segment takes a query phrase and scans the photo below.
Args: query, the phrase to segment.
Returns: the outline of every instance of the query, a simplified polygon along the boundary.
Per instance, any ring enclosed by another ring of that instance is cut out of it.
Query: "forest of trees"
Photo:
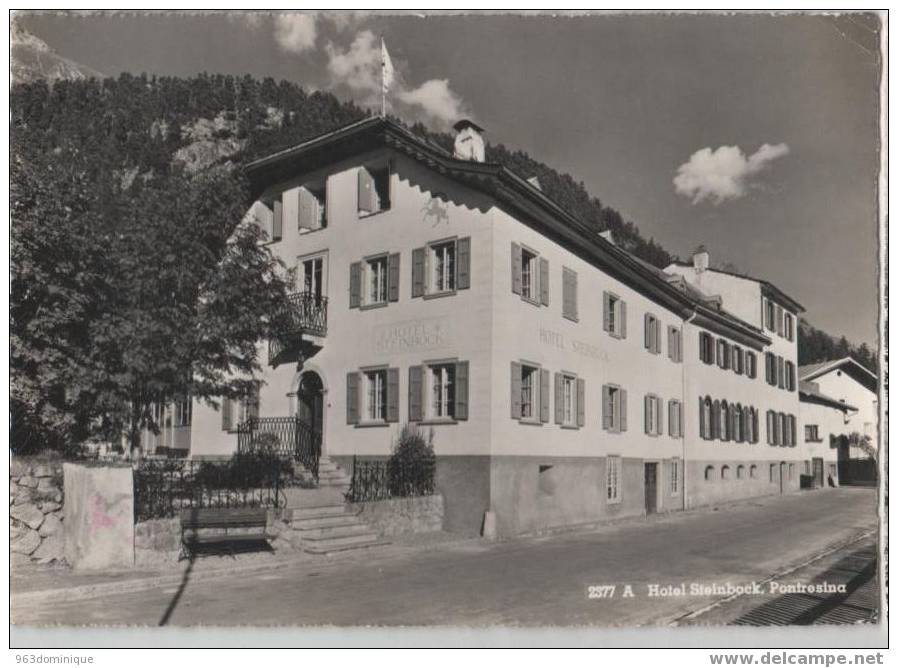
[[[54,156],[67,163],[78,163],[80,171],[70,177],[83,180],[87,188],[108,189],[110,200],[120,202],[133,191],[134,197],[181,175],[183,152],[203,148],[213,162],[239,176],[239,166],[245,162],[366,116],[371,112],[324,92],[307,93],[300,85],[285,81],[205,74],[187,78],[121,75],[117,78],[59,81],[51,86],[42,80],[17,85],[10,90],[12,158],[19,167],[12,170],[12,191],[31,193],[42,178],[38,169],[54,170]],[[675,258],[652,239],[644,239],[636,225],[586,191],[584,184],[520,151],[497,144],[487,147],[487,160],[505,165],[524,178],[538,177],[544,192],[598,233],[611,229],[619,246],[657,267],[664,267]],[[799,329],[800,364],[849,355],[875,372],[876,356],[866,345],[854,346],[844,338],[834,338],[803,321]],[[33,211],[13,211],[13,248],[21,220],[30,220],[29,233],[40,234],[40,225],[65,224],[69,202],[56,202],[61,208],[58,220],[35,220]],[[452,137],[415,123],[412,131],[451,151]],[[206,132],[201,138],[196,129],[200,119],[207,119]],[[79,224],[90,224],[87,209]],[[99,191],[81,197],[105,198]],[[59,174],[45,179],[49,184],[59,180]],[[26,173],[28,184],[16,184]],[[23,370],[13,365],[13,377]]]

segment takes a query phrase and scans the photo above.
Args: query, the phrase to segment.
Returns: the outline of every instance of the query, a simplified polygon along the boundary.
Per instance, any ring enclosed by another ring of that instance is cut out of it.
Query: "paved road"
[[[648,584],[675,585],[681,583],[737,583],[762,579],[876,525],[875,493],[871,490],[844,488],[761,499],[725,507],[630,522],[588,533],[566,534],[492,544],[474,542],[387,559],[371,554],[348,561],[310,568],[308,564],[229,580],[189,583],[174,607],[176,588],[109,596],[99,599],[56,603],[39,609],[13,610],[13,621],[18,624],[159,624],[162,620],[171,625],[537,625],[632,625],[664,623],[716,600],[719,596],[648,597]],[[587,599],[588,585],[617,585],[614,599]],[[626,584],[633,586],[633,598],[621,598]]]

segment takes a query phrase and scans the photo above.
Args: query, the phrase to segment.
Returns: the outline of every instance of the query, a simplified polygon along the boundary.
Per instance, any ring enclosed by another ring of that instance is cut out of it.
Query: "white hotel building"
[[[649,266],[585,227],[530,182],[501,166],[485,162],[482,130],[471,122],[459,122],[454,156],[388,120],[370,117],[252,163],[247,169],[257,200],[250,215],[267,229],[272,251],[297,271],[297,330],[293,340],[266,345],[268,359],[259,396],[243,403],[226,402],[220,411],[195,401],[187,440],[191,458],[229,455],[237,449],[236,424],[248,414],[271,417],[298,415],[322,435],[322,454],[347,469],[353,457],[387,457],[404,422],[433,428],[438,489],[444,496],[446,529],[477,534],[489,510],[501,536],[549,527],[674,510],[730,499],[797,490],[809,456],[798,436],[797,318],[803,307],[768,282],[709,269],[707,253],[697,253],[691,265],[674,264],[663,271]]]

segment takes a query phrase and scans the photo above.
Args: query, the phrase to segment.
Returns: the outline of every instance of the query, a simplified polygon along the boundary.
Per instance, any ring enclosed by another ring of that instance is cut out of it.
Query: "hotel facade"
[[[800,304],[766,281],[710,269],[708,253],[699,250],[689,263],[655,269],[618,247],[608,235],[596,235],[542,192],[537,181],[486,161],[482,129],[468,121],[458,123],[454,155],[383,118],[367,118],[248,165],[255,201],[243,224],[261,224],[273,252],[296,271],[297,330],[292,338],[262,345],[265,369],[257,396],[212,407],[199,401],[177,409],[180,421],[164,438],[194,458],[229,456],[237,449],[237,426],[248,417],[299,417],[320,435],[322,454],[348,471],[353,458],[387,458],[404,423],[432,430],[437,461],[436,486],[444,498],[446,530],[479,534],[488,515],[501,536],[560,526],[684,509],[725,500],[796,491],[812,457],[812,444],[800,438],[797,333]],[[148,449],[162,442],[149,436]]]

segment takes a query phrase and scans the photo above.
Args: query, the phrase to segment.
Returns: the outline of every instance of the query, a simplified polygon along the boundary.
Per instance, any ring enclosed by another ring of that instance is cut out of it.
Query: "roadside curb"
[[[781,578],[817,562],[856,543],[877,535],[878,529],[873,528],[829,546],[811,557],[797,564],[777,572],[759,581],[758,584],[762,585]],[[677,627],[683,622],[696,618],[708,612],[745,595],[741,593],[735,593],[716,600],[702,607],[677,616],[660,624],[671,627]]]

